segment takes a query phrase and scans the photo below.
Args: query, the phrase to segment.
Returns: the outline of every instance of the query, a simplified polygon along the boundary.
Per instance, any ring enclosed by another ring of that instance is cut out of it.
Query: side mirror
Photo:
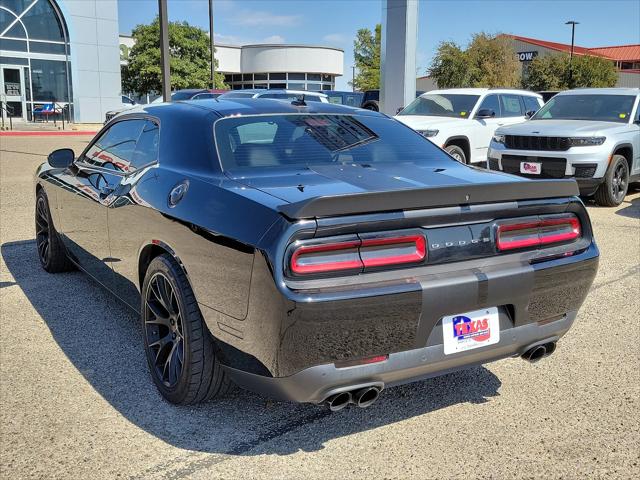
[[[49,154],[47,160],[50,166],[54,168],[66,168],[70,166],[74,161],[75,157],[74,151],[68,148],[64,148],[56,150]]]
[[[531,110],[532,111],[527,111],[525,114],[525,118],[529,119],[530,118],[536,113],[535,111]]]
[[[491,109],[481,109],[476,113],[475,117],[480,119],[483,118],[491,118],[495,117],[496,113]]]

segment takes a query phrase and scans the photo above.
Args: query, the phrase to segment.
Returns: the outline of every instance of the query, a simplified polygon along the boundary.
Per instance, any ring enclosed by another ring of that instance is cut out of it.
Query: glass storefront
[[[13,117],[34,120],[34,111],[45,104],[55,103],[58,109],[72,109],[71,67],[69,60],[70,48],[65,24],[55,0],[0,0],[0,48],[4,56],[0,57],[0,94],[4,102],[11,107]]]
[[[329,74],[290,72],[288,73],[267,73],[245,74],[229,74],[225,75],[225,83],[233,89],[247,89],[258,88],[281,89],[304,90],[314,91],[321,90],[333,90],[335,85],[335,76]]]

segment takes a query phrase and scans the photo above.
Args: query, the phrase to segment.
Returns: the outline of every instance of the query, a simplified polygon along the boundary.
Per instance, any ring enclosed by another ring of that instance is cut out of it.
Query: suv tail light
[[[520,222],[498,225],[497,230],[497,247],[499,251],[519,249],[572,241],[580,238],[582,233],[579,219],[573,214],[550,217],[539,217],[536,219],[530,219]]]
[[[416,263],[422,262],[427,257],[426,242],[424,235],[408,235],[360,239],[349,241],[311,245],[303,245],[294,249],[290,259],[290,271],[297,275],[303,275],[324,273],[353,270],[358,271],[369,268]]]

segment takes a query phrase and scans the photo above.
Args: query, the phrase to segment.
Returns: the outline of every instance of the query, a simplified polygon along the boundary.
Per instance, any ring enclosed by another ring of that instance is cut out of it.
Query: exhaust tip
[[[341,392],[328,397],[325,403],[331,411],[338,411],[342,409],[348,405],[352,400],[352,396],[350,392]]]
[[[554,353],[556,349],[556,342],[551,342],[545,345],[546,351],[545,356],[548,356]]]
[[[365,408],[370,406],[372,404],[378,399],[380,391],[377,387],[368,387],[360,390],[356,392],[354,396],[354,400],[357,406],[361,408]]]
[[[530,363],[534,363],[542,359],[547,354],[547,350],[545,345],[540,345],[530,349],[523,354],[522,358],[530,362]]]

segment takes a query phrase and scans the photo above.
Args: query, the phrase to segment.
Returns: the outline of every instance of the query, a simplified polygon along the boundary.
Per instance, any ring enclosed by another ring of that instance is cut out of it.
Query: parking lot
[[[380,400],[368,409],[348,408],[334,414],[320,406],[273,402],[237,389],[222,400],[194,407],[176,407],[165,402],[154,388],[147,371],[138,317],[80,272],[50,275],[41,270],[35,250],[33,172],[51,150],[71,145],[78,154],[90,137],[0,137],[0,195],[1,217],[0,319],[1,473],[3,478],[542,478],[638,478],[640,474],[640,340],[640,194],[636,188],[617,209],[588,206],[601,254],[599,273],[572,329],[559,343],[555,355],[533,365],[518,359],[511,359],[382,392]]]

